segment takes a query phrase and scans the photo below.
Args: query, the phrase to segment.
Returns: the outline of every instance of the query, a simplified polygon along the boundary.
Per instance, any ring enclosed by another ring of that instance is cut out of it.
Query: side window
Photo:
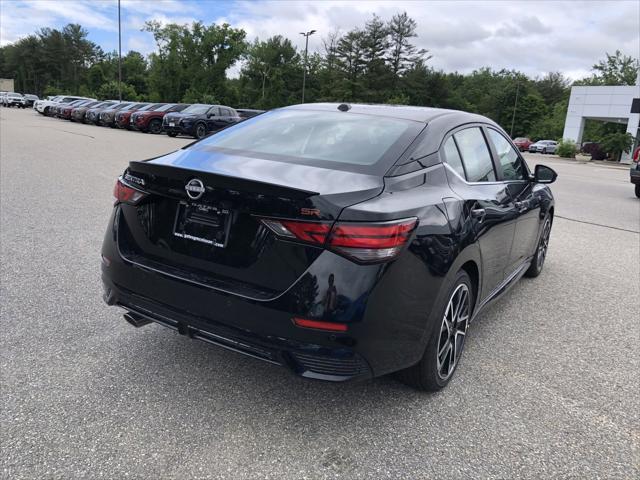
[[[490,152],[480,127],[473,127],[458,132],[454,134],[455,141],[459,149],[467,176],[468,182],[482,182],[495,181],[496,179]]]
[[[222,116],[226,116],[228,117],[232,116],[231,111],[225,108],[221,108],[221,114]]]
[[[521,158],[504,136],[497,131],[490,128],[488,130],[491,141],[495,147],[499,161],[502,166],[504,180],[524,180],[526,177],[526,169]]]
[[[443,147],[446,163],[450,165],[462,178],[466,178],[464,169],[461,158],[453,137],[449,137],[445,143]]]
[[[214,106],[215,107],[212,107],[208,110],[207,115],[218,116],[220,115],[219,108]]]

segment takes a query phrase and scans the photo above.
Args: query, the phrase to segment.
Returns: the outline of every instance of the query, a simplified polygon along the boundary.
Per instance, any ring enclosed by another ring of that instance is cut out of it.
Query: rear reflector
[[[295,317],[294,316],[293,321],[295,325],[300,327],[321,330],[330,331],[343,332],[347,331],[348,327],[346,324],[313,320]]]
[[[360,263],[374,263],[388,260],[396,256],[402,249],[407,242],[417,223],[417,218],[410,218],[386,222],[364,223],[356,222],[336,222],[332,227],[331,222],[308,222],[280,219],[261,219],[262,223],[278,236],[294,240],[302,241],[320,246],[325,246],[329,249]]]
[[[140,200],[146,196],[146,193],[142,192],[127,185],[122,182],[120,178],[118,178],[114,187],[114,203],[128,203],[133,205],[137,204]]]

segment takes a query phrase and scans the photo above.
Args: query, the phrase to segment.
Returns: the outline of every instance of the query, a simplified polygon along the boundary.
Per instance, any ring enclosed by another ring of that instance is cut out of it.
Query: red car
[[[518,137],[513,140],[513,142],[516,146],[521,152],[529,150],[529,146],[533,143],[529,138],[525,137]]]
[[[87,107],[91,104],[95,104],[99,103],[98,101],[86,100],[79,100],[72,102],[65,106],[60,107],[58,117],[64,119],[71,120],[71,114],[74,108],[83,107]]]
[[[170,103],[168,104],[161,104],[155,108],[144,111],[133,112],[130,117],[130,125],[133,129],[148,133],[162,133],[162,121],[165,114],[171,112],[180,112],[190,105],[188,104],[178,104]]]
[[[141,106],[127,110],[117,112],[115,116],[115,126],[119,128],[131,129],[130,123],[130,119],[131,115],[135,112],[139,112],[151,110],[163,104],[158,103],[154,104],[150,103],[143,103],[145,104],[140,104]]]

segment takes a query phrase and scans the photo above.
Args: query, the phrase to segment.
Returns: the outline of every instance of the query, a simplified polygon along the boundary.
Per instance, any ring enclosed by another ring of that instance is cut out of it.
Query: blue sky
[[[469,72],[483,66],[521,70],[532,76],[538,76],[550,71],[561,71],[572,78],[580,78],[587,75],[593,63],[604,57],[605,51],[612,52],[618,49],[629,55],[640,57],[640,2],[636,0],[502,1],[392,1],[345,1],[327,0],[306,2],[283,0],[122,0],[123,51],[136,50],[148,55],[155,47],[151,34],[140,31],[146,20],[154,19],[164,22],[189,23],[198,19],[208,24],[226,22],[245,29],[249,39],[279,34],[289,37],[299,48],[304,46],[300,31],[315,29],[319,32],[310,38],[310,50],[322,50],[322,37],[335,30],[344,32],[355,27],[361,27],[374,12],[385,20],[403,9],[418,22],[418,37],[415,41],[419,47],[429,49],[432,55],[431,66],[449,71]],[[60,28],[70,22],[79,23],[90,32],[89,37],[106,51],[117,49],[117,0],[0,0],[0,44],[4,45],[44,27]]]

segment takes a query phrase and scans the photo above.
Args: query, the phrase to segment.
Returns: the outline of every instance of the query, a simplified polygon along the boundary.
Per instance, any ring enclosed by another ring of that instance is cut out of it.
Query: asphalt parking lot
[[[418,393],[389,377],[353,384],[316,383],[293,377],[283,369],[182,337],[155,324],[136,330],[123,321],[120,310],[102,304],[99,276],[99,251],[111,207],[113,182],[130,160],[146,158],[173,150],[192,141],[76,124],[40,116],[32,110],[0,109],[0,314],[0,471],[3,478],[296,478],[638,478],[640,474],[640,324],[640,201],[635,198],[626,169],[567,161],[534,155],[527,157],[556,168],[560,176],[552,188],[557,198],[556,217],[545,271],[536,279],[524,279],[472,325],[462,363],[452,383],[439,394]]]

